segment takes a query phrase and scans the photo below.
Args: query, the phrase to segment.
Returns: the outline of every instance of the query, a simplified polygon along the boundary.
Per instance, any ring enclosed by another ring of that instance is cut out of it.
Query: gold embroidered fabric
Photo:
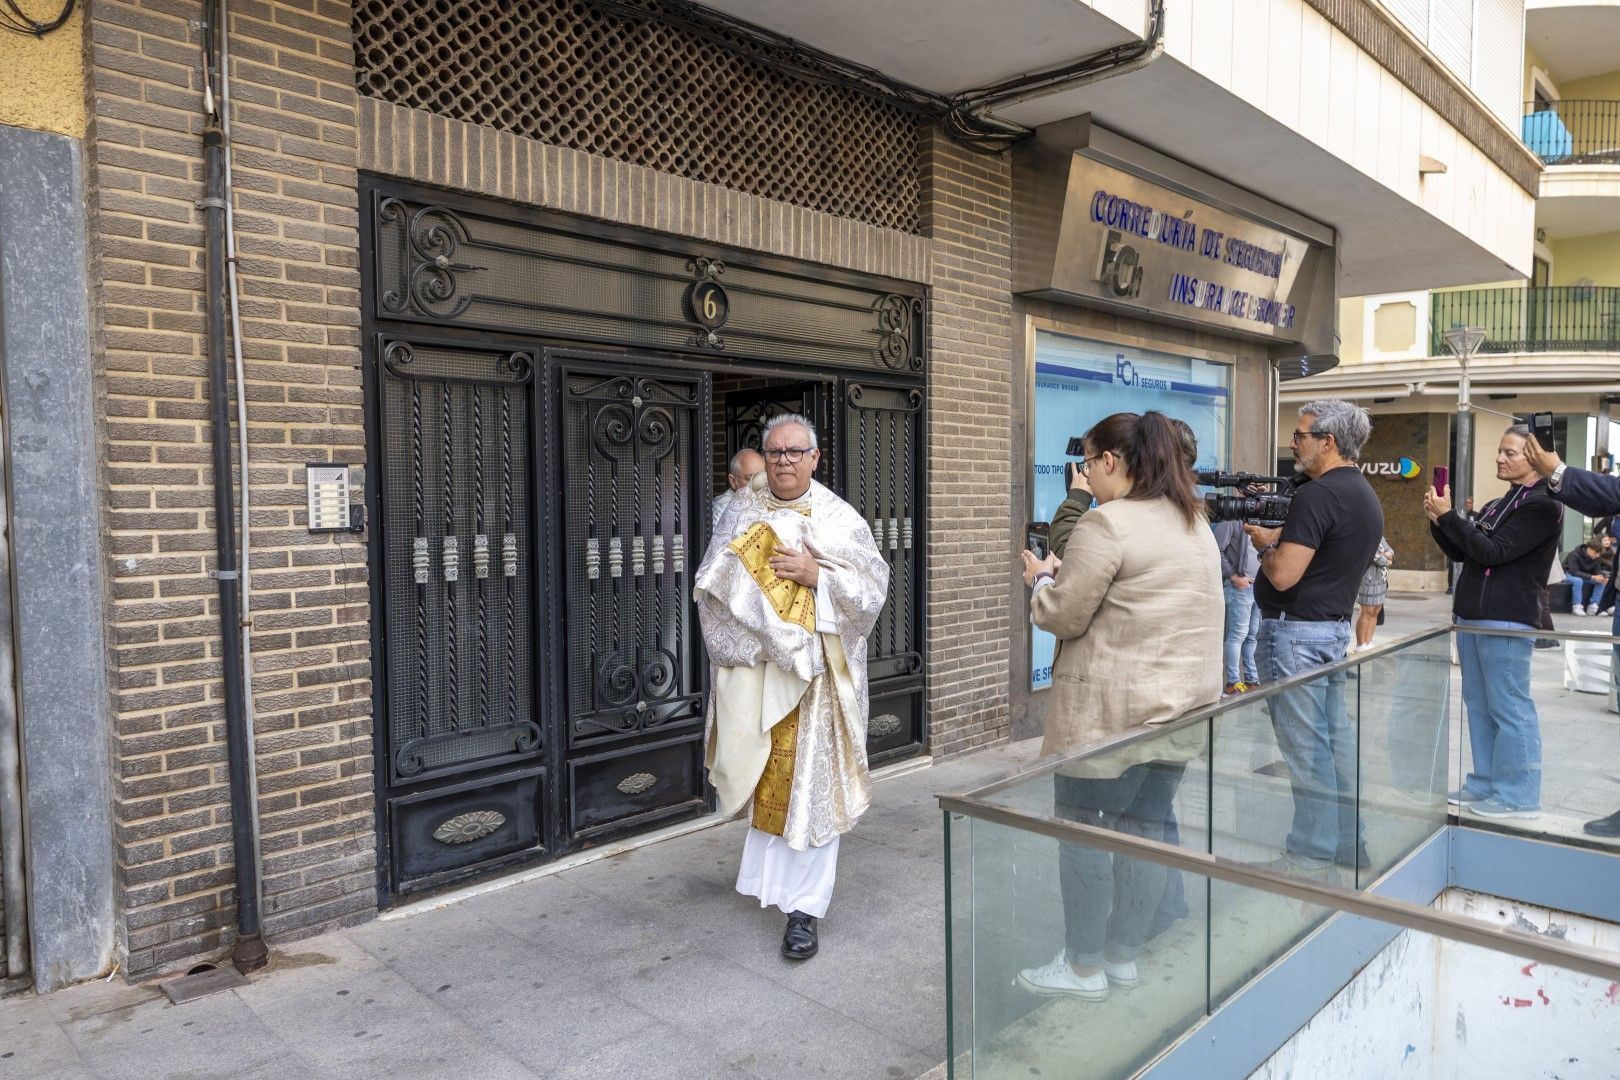
[[[765,594],[779,618],[785,622],[800,626],[812,634],[816,630],[815,590],[793,581],[778,577],[768,563],[781,543],[774,529],[767,523],[759,522],[729,544],[751,576]]]
[[[799,709],[795,709],[772,727],[770,755],[754,793],[752,824],[755,829],[778,836],[784,835],[791,797],[799,724]]]

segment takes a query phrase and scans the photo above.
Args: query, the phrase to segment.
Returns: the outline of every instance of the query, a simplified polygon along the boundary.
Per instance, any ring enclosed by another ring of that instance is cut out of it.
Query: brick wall
[[[126,973],[136,977],[227,946],[235,920],[212,550],[207,371],[204,341],[200,54],[198,2],[106,0],[92,7],[90,158],[105,416],[103,435],[113,593],[109,614],[114,680],[115,821]],[[254,682],[267,933],[280,940],[369,917],[375,906],[368,603],[364,548],[303,531],[303,464],[363,460],[359,369],[355,94],[347,4],[246,2],[233,5],[237,210],[254,506],[252,537]]]
[[[950,755],[1005,739],[1008,732],[1009,565],[1012,359],[1010,160],[974,154],[934,132],[924,139],[924,227],[932,243],[930,334],[931,371],[928,398],[928,492],[930,516],[927,589],[930,747],[935,755]]]
[[[359,104],[359,167],[366,171],[576,214],[631,227],[684,236],[860,272],[914,281],[927,281],[931,245],[925,238],[670,174],[397,105],[362,97]]]

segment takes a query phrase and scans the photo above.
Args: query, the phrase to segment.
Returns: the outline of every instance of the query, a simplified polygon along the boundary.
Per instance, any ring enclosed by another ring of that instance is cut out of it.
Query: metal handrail
[[[1526,933],[1443,912],[1425,906],[1296,877],[1218,856],[1049,816],[1029,814],[968,796],[939,796],[942,810],[1131,858],[1139,858],[1193,874],[1288,897],[1357,916],[1579,972],[1610,982],[1620,982],[1620,953],[1572,946],[1558,939]]]
[[[1593,631],[1531,630],[1527,631],[1437,624],[1332,663],[1266,686],[1204,706],[1166,723],[1135,728],[1092,745],[1080,753],[1046,755],[1001,777],[963,793],[958,797],[984,799],[1010,787],[1054,772],[1066,766],[1091,759],[1108,756],[1136,743],[1213,720],[1226,713],[1244,709],[1306,683],[1360,666],[1436,636],[1463,633],[1551,640],[1595,641],[1620,646],[1620,636]]]
[[[1518,286],[1431,292],[1431,326],[1430,355],[1445,356],[1444,331],[1457,324],[1483,328],[1487,334],[1480,351],[1485,355],[1544,352],[1620,352],[1620,286],[1584,285]]]
[[[1004,776],[964,793],[964,797],[984,798],[1021,782],[1039,777],[1076,762],[1109,755],[1141,741],[1159,738],[1168,733],[1211,721],[1222,714],[1248,708],[1304,683],[1358,666],[1402,648],[1448,633],[1453,627],[1441,624],[1393,640],[1387,643],[1299,675],[1201,707],[1166,723],[1135,728],[1092,745],[1080,753],[1047,755]]]
[[[1527,102],[1521,133],[1526,146],[1547,165],[1620,164],[1620,100],[1565,99],[1549,103]]]

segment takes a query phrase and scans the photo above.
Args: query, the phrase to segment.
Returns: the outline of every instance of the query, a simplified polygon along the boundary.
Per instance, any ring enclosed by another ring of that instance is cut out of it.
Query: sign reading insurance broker
[[[1229,330],[1285,340],[1300,339],[1305,304],[1317,268],[1311,258],[1323,249],[1304,239],[1078,154],[1070,155],[1057,230],[1046,232],[1046,251],[1024,252],[1035,257],[1020,267],[1019,292],[1059,299],[1089,299]],[[1049,207],[1042,218],[1053,221]]]

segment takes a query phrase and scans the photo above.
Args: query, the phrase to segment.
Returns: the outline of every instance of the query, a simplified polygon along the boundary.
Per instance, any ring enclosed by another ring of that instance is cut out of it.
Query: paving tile
[[[926,1071],[936,1060],[747,968],[717,956],[698,954],[679,958],[639,979],[620,983],[615,992],[631,1004],[690,1035],[727,1062],[763,1079],[782,1080],[792,1077],[883,1077],[890,1068],[916,1072]]]
[[[223,1077],[293,1056],[290,1044],[257,1019],[245,1003],[226,991],[176,1006],[161,998],[68,1021],[62,1025],[79,1056],[102,1080],[149,1080],[156,1076]]]
[[[48,999],[26,994],[0,1001],[0,1078],[90,1076],[88,1068],[82,1063],[71,1041],[46,1003]]]
[[[361,973],[349,981],[253,1004],[253,1012],[265,1026],[294,1046],[299,1057],[316,1069],[319,1076],[333,1080],[374,1080],[383,1076],[395,1080],[529,1080],[537,1074],[494,1045],[488,1038],[390,970]]]
[[[346,930],[273,947],[269,965],[249,976],[249,985],[232,991],[242,1000],[252,1002],[300,993],[334,983],[351,980],[360,972],[381,970],[383,962],[362,948]]]
[[[586,1055],[560,1062],[557,1070],[550,1074],[555,1080],[602,1080],[606,1078],[633,1077],[637,1080],[750,1080],[755,1076],[724,1061],[698,1041],[672,1025],[650,1021],[649,1026],[630,1036],[601,1044]],[[785,1080],[791,1073],[773,1073],[774,1080]]]

